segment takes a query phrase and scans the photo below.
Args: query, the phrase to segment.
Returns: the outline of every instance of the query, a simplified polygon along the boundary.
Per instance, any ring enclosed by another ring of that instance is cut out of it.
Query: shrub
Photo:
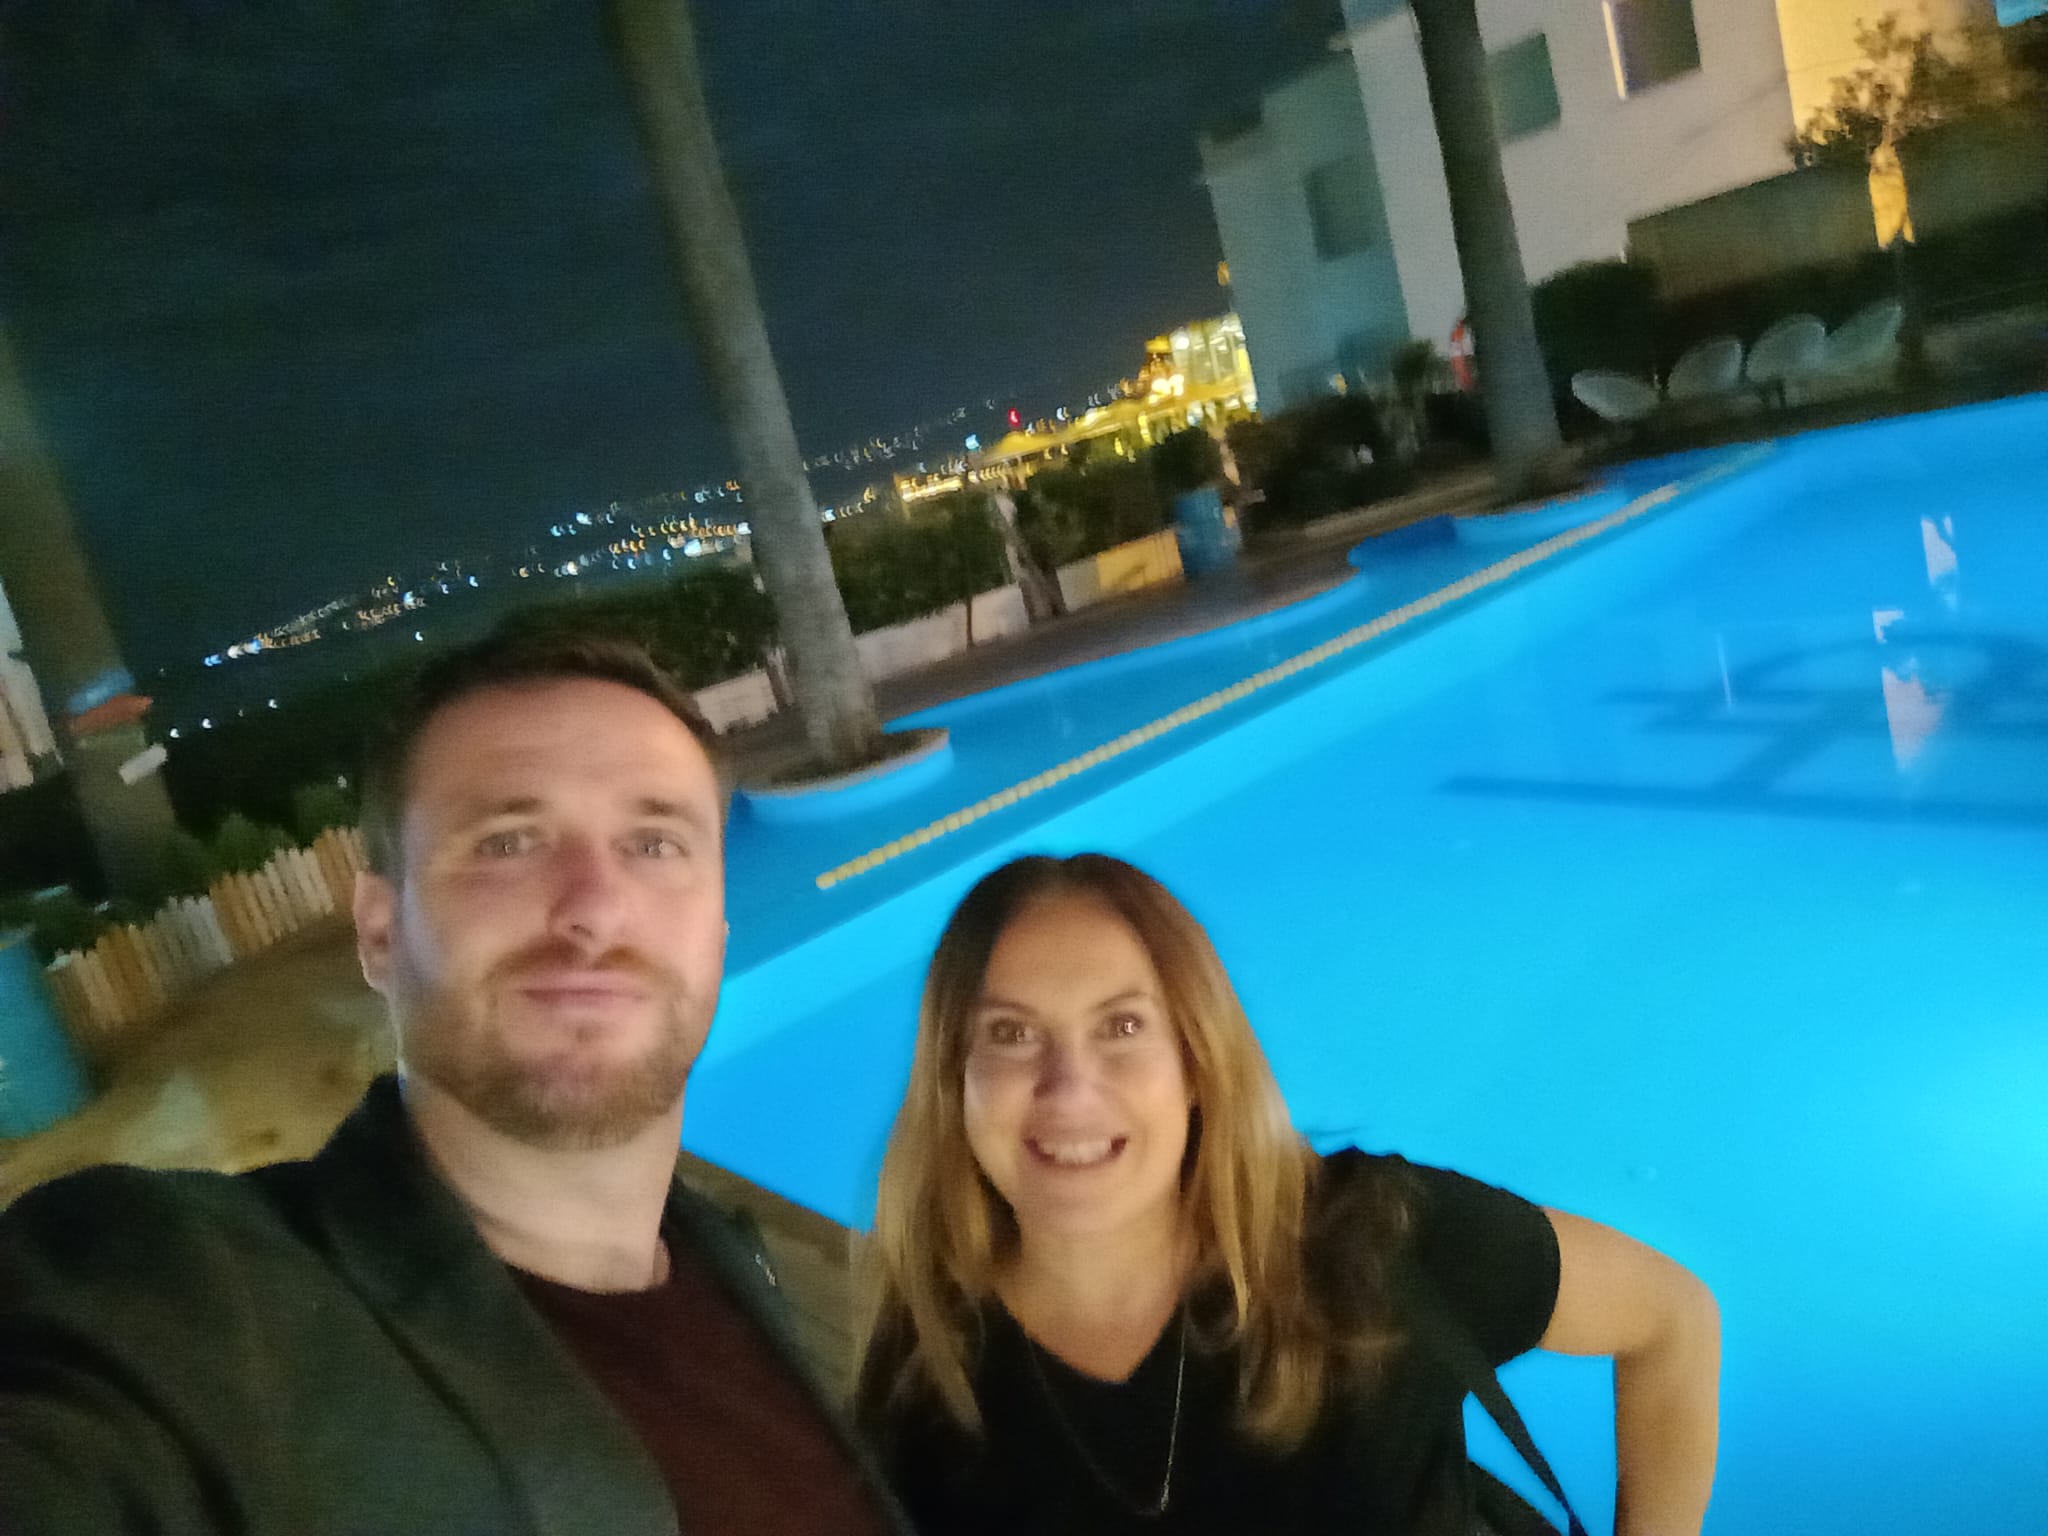
[[[1216,441],[1204,428],[1192,427],[1161,439],[1147,454],[1147,464],[1164,497],[1173,498],[1212,486],[1221,478],[1222,470],[1220,453]]]
[[[1414,481],[1413,467],[1395,452],[1395,442],[1380,407],[1368,396],[1353,394],[1320,399],[1262,421],[1260,432],[1240,432],[1232,439],[1245,485],[1262,493],[1248,522],[1252,529],[1295,526],[1322,516],[1364,505],[1407,489]]]
[[[777,634],[772,605],[748,568],[721,566],[695,571],[661,585],[627,593],[566,600],[524,610],[507,621],[513,629],[615,636],[643,646],[689,688],[701,688],[758,667]]]
[[[1433,394],[1444,392],[1452,388],[1449,363],[1438,351],[1433,342],[1425,338],[1412,338],[1395,349],[1389,360],[1389,374],[1395,398],[1420,408],[1420,402]]]
[[[916,619],[1005,584],[1008,579],[1002,539],[985,498],[975,493],[941,498],[903,515],[875,514],[833,525],[830,545],[835,577],[855,632],[863,632]]]
[[[277,851],[294,846],[292,839],[281,827],[255,821],[238,812],[226,816],[215,834],[212,851],[213,859],[222,873],[253,873],[261,869]]]
[[[220,869],[216,856],[203,839],[181,827],[173,831],[166,843],[162,858],[162,887],[166,898],[204,895],[218,877]]]
[[[302,845],[309,845],[328,829],[354,826],[359,813],[354,796],[338,783],[328,782],[302,786],[292,793],[292,828]]]
[[[1019,531],[1034,561],[1047,571],[1156,532],[1166,526],[1169,508],[1148,466],[1116,458],[1098,458],[1079,468],[1048,469],[1037,474],[1017,497]]]
[[[1651,270],[1626,261],[1585,262],[1564,269],[1532,288],[1531,299],[1539,343],[1555,387],[1565,389],[1574,374],[1587,369],[1607,369],[1647,377],[1656,374],[1666,318]]]
[[[108,915],[92,906],[67,886],[47,891],[14,896],[0,902],[0,929],[28,928],[32,947],[45,965],[66,951],[90,949],[111,925]]]

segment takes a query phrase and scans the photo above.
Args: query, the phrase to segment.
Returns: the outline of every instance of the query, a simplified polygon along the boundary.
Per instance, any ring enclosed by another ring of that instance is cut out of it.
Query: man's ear
[[[387,997],[398,900],[397,888],[391,879],[370,870],[356,874],[352,904],[359,962],[365,980],[372,989]]]

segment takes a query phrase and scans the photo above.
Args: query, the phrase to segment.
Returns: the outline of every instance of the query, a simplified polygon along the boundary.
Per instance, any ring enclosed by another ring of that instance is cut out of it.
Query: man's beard
[[[473,991],[428,983],[405,956],[397,959],[406,1001],[403,1042],[405,1068],[447,1094],[485,1124],[522,1144],[548,1150],[594,1150],[620,1145],[677,1106],[705,1036],[714,1001],[694,998],[675,974],[630,951],[610,951],[594,963],[572,946],[545,942],[498,963]],[[517,1057],[508,1049],[495,1012],[520,972],[568,965],[629,975],[645,984],[661,1008],[657,1036],[636,1058],[613,1063],[587,1056],[589,1025],[566,1024],[560,1048],[530,1057]]]

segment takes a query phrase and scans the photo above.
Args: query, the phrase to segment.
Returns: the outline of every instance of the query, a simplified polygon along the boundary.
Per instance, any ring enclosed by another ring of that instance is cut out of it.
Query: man
[[[370,863],[353,903],[364,976],[386,1000],[399,1043],[400,1076],[380,1080],[316,1159],[237,1176],[97,1169],[31,1192],[0,1220],[0,1534],[223,1533],[239,1536],[557,1536],[688,1532],[867,1533],[901,1528],[899,1515],[782,1332],[766,1260],[726,1217],[673,1183],[686,1083],[715,1008],[724,952],[722,802],[706,730],[678,686],[635,648],[597,641],[494,640],[433,666],[370,757],[362,787]]]

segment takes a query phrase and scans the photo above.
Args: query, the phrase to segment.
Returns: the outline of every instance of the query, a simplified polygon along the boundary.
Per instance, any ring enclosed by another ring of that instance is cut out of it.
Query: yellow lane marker
[[[818,889],[826,889],[862,874],[1082,772],[1086,772],[1278,682],[1286,680],[1447,605],[1458,602],[1572,548],[1606,534],[1662,506],[1678,495],[1748,467],[1772,451],[1766,447],[1743,454],[1688,481],[1661,486],[1607,515],[1561,533],[1499,561],[1150,722],[903,835],[815,877]]]

